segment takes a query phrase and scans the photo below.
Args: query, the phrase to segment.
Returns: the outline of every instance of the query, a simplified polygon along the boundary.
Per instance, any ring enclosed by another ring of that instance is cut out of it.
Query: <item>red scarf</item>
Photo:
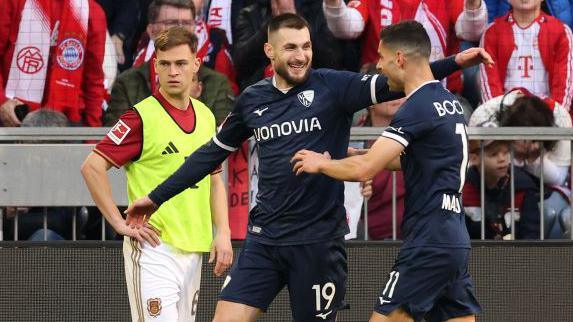
[[[64,0],[61,10],[56,10],[51,0],[27,0],[23,10],[10,71],[6,87],[7,97],[16,98],[25,102],[33,108],[37,108],[43,105],[65,113],[73,121],[80,121],[78,107],[83,106],[81,84],[86,53],[87,32],[89,15],[89,0]]]

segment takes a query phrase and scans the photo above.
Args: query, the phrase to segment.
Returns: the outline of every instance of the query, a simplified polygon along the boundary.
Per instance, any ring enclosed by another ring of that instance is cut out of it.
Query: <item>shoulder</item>
[[[568,111],[561,105],[557,103],[555,103],[554,113],[555,124],[559,127],[568,128],[572,127],[572,122],[571,117]]]
[[[195,110],[195,114],[197,119],[197,121],[203,121],[202,118],[206,118],[205,119],[209,124],[213,124],[213,127],[215,127],[216,122],[214,114],[213,114],[211,109],[202,102],[196,99],[192,98],[191,99],[192,105]]]
[[[527,171],[520,167],[514,167],[514,181],[516,189],[523,190],[533,190],[538,189],[538,180],[536,179],[529,173]]]
[[[96,26],[100,26],[101,21],[100,21],[102,18],[104,23],[106,22],[106,16],[104,11],[102,7],[94,0],[90,0],[89,3],[89,18],[90,20],[94,20],[94,22]],[[105,28],[105,23],[102,26],[101,24],[102,30],[104,26]]]

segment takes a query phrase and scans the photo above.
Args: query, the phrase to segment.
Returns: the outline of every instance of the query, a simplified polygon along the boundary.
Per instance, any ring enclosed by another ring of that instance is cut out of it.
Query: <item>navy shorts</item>
[[[284,286],[288,287],[292,313],[294,321],[306,322],[315,321],[334,321],[338,309],[342,306],[346,291],[347,268],[344,238],[312,244],[286,246],[278,246],[268,245],[247,239],[238,257],[225,281],[220,294],[220,300],[245,304],[266,311],[269,305]]]
[[[473,282],[468,272],[468,263],[471,249],[456,248],[416,247],[401,250],[387,281],[381,290],[379,297],[375,306],[375,311],[381,314],[386,315],[399,308],[403,309],[413,317],[415,321],[420,321],[423,317],[427,322],[442,321],[458,317],[480,313],[481,308],[474,294],[473,287]]]

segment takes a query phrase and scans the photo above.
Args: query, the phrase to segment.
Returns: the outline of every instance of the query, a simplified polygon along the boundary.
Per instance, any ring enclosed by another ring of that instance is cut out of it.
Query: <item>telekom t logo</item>
[[[533,70],[533,63],[532,65],[533,60],[532,56],[519,56],[518,59],[519,59],[519,63],[518,70],[524,71],[523,72],[521,76],[523,78],[530,78],[531,76],[529,72],[531,70]]]

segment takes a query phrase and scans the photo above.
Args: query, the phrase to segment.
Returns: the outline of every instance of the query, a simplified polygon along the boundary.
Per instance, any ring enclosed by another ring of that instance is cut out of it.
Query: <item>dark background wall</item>
[[[94,322],[130,321],[129,304],[125,285],[121,242],[70,242],[34,243],[0,242],[0,322],[79,321]],[[475,282],[477,295],[485,310],[477,321],[500,322],[566,322],[573,321],[573,242],[479,242],[474,244],[470,268]],[[339,314],[338,322],[363,322],[368,320],[379,291],[385,282],[400,244],[381,242],[370,243],[358,242],[348,244],[349,273],[347,301],[352,308]],[[204,265],[200,298],[198,308],[197,322],[210,321],[223,278],[216,278],[211,274],[212,266]],[[291,318],[287,293],[283,290],[261,321],[289,321]]]

